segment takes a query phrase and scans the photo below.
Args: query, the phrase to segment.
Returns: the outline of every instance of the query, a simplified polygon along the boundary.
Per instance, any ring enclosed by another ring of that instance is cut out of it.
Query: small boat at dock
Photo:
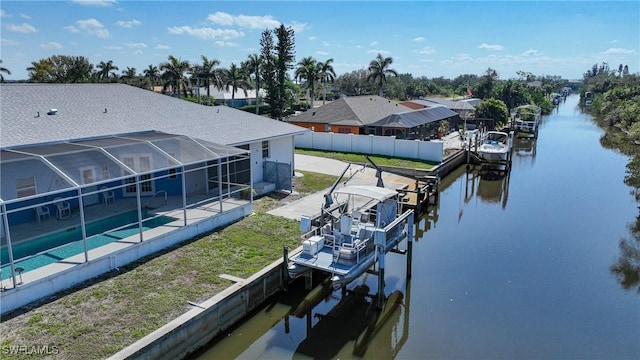
[[[360,276],[376,262],[378,256],[389,251],[408,235],[409,218],[413,216],[412,210],[402,213],[398,191],[377,186],[355,185],[336,189],[332,194],[335,200],[331,201],[332,206],[322,208],[322,214],[317,218],[315,227],[311,218],[302,215],[300,227],[306,233],[301,237],[302,251],[288,258],[289,277],[295,278],[312,269],[320,270],[331,274],[332,287],[338,290]]]
[[[538,127],[541,120],[542,112],[542,108],[535,105],[523,105],[516,108],[513,114],[513,122],[515,131],[518,137],[536,137],[538,132]]]
[[[483,136],[477,151],[480,158],[489,162],[508,160],[508,155],[511,150],[512,144],[512,135],[505,132],[495,131],[489,131]]]

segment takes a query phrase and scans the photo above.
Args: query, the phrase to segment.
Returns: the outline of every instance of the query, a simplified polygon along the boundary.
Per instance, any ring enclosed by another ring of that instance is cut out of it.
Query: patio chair
[[[61,219],[63,218],[65,214],[68,214],[68,216],[71,216],[71,210],[69,202],[65,201],[58,197],[58,198],[53,199],[56,200],[55,204],[57,208],[58,212],[58,218]]]
[[[51,216],[49,208],[46,206],[37,206],[35,209],[37,216],[37,220],[39,223],[43,219],[51,218]]]
[[[103,187],[99,190],[102,190],[102,198],[105,205],[109,204],[111,202],[115,202],[115,195],[114,191],[110,190],[109,190],[105,187]]]

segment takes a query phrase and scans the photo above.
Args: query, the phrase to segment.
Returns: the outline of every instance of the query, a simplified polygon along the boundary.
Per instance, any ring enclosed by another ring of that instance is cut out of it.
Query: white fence
[[[439,140],[426,141],[414,140],[399,140],[394,137],[367,135],[325,133],[309,131],[295,137],[295,147],[302,148],[342,152],[383,155],[387,156],[422,160],[436,162],[442,162],[444,151],[444,142]]]

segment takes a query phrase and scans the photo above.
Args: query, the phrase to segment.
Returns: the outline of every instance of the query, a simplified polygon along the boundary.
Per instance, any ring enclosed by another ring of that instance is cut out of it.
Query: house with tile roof
[[[316,132],[327,132],[365,135],[394,136],[399,139],[422,140],[435,138],[436,130],[441,122],[446,120],[452,128],[458,125],[459,117],[457,113],[443,106],[432,103],[427,106],[417,105],[411,102],[397,103],[379,96],[357,96],[353,97],[345,97],[322,106],[307,111],[287,119],[290,123],[310,129]]]
[[[1,84],[0,96],[0,269],[2,312],[5,312],[183,241],[237,220],[252,213],[252,196],[277,189],[290,190],[293,173],[294,137],[309,131],[304,128],[223,106],[205,106],[122,84]]]
[[[292,124],[306,128],[316,132],[326,132],[360,134],[367,134],[368,129],[367,126],[395,113],[410,111],[411,109],[392,101],[379,96],[369,95],[363,96],[343,97],[320,107],[310,109],[296,116],[289,117],[287,121]]]

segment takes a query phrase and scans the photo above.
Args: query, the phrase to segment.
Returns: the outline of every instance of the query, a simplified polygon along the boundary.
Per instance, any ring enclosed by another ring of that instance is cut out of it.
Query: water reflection
[[[636,290],[639,295],[640,293],[640,216],[638,216],[634,225],[630,227],[630,238],[620,240],[619,245],[620,255],[618,259],[610,268],[611,271],[617,279],[621,287],[626,290]]]
[[[405,290],[401,291],[402,284],[397,276],[390,276],[385,283],[385,287],[389,292],[382,311],[376,309],[377,294],[372,292],[377,283],[377,277],[366,276],[349,285],[349,290],[333,291],[329,284],[327,293],[320,290],[312,303],[306,295],[310,293],[304,290],[304,279],[299,279],[292,283],[288,291],[277,296],[274,300],[224,336],[214,340],[208,349],[192,355],[190,359],[205,359],[260,358],[267,354],[278,354],[277,358],[307,359],[395,358],[407,341],[409,333],[410,279],[404,282]],[[321,289],[324,280],[319,273],[314,275],[316,289]]]
[[[520,163],[528,163],[528,165],[533,165],[535,162],[537,146],[537,139],[533,138],[515,138],[513,145],[513,154],[512,161]]]
[[[495,165],[483,165],[482,167],[467,171],[465,176],[464,205],[461,205],[458,216],[458,222],[462,218],[465,206],[475,197],[484,203],[495,204],[500,204],[503,210],[506,208],[508,200],[511,171],[503,166]]]

